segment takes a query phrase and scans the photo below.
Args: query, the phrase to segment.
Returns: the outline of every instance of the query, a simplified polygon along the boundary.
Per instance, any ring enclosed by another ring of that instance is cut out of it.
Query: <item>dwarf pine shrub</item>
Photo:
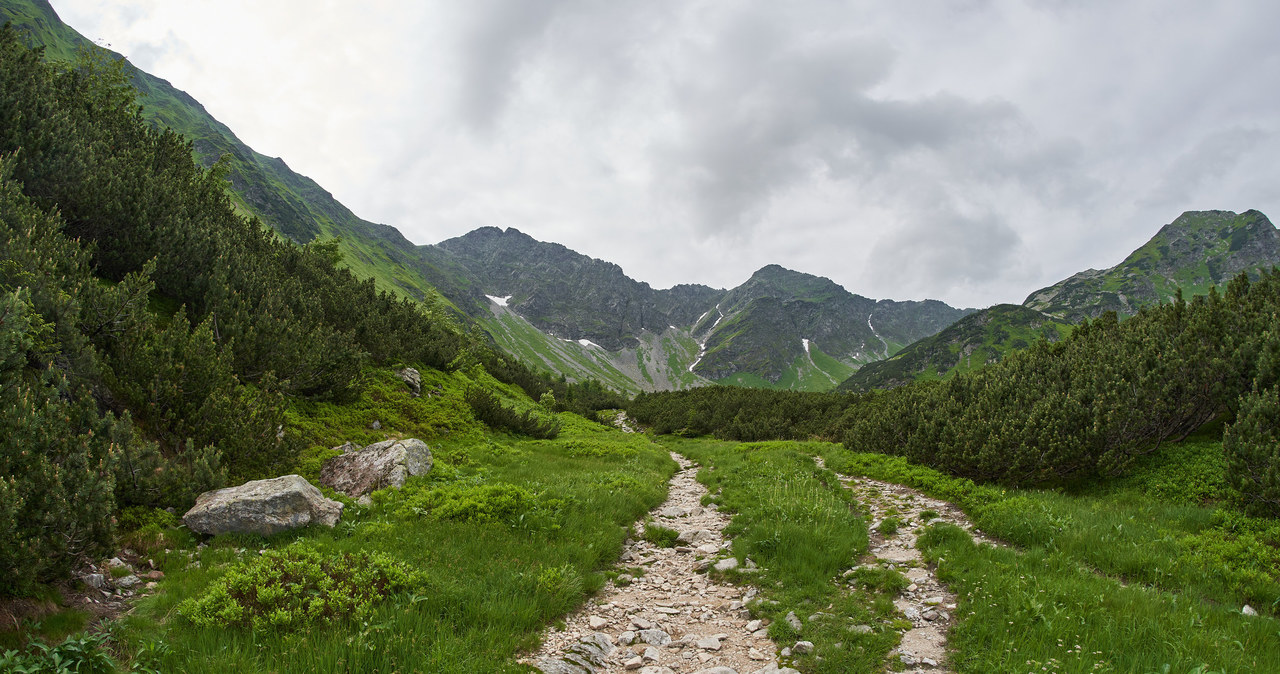
[[[1228,427],[1224,435],[1223,448],[1227,461],[1227,482],[1238,491],[1245,509],[1252,514],[1275,517],[1280,516],[1280,388],[1274,388],[1242,396],[1236,422]]]

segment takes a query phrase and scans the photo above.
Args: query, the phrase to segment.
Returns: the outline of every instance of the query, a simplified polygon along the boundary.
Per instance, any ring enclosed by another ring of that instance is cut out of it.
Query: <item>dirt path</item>
[[[911,581],[911,585],[893,603],[914,626],[904,634],[895,654],[907,668],[901,671],[938,674],[951,671],[944,666],[947,658],[946,635],[953,621],[952,616],[956,608],[956,597],[936,577],[933,570],[923,563],[921,553],[916,547],[917,531],[928,522],[946,521],[968,531],[977,542],[998,543],[981,535],[966,516],[952,504],[928,497],[909,487],[871,479],[840,476],[841,480],[870,511],[871,554],[880,562],[896,567]],[[880,533],[881,524],[891,516],[900,523],[896,533]]]
[[[767,636],[767,623],[750,619],[744,604],[754,596],[756,589],[713,582],[704,572],[720,551],[730,547],[721,532],[731,519],[710,506],[699,505],[706,488],[695,481],[696,465],[673,453],[681,469],[670,482],[669,498],[651,513],[655,523],[681,532],[681,539],[674,548],[661,548],[641,539],[642,522],[624,549],[618,571],[625,572],[579,611],[566,617],[564,630],[546,633],[542,648],[525,659],[546,674],[587,674],[597,672],[636,672],[640,674],[799,674],[793,669],[777,667],[777,647]]]

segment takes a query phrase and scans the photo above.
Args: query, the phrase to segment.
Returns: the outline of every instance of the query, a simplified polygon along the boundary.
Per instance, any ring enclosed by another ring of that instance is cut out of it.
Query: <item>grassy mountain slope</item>
[[[1114,267],[1104,270],[1087,270],[1046,288],[1030,293],[1023,305],[1072,323],[1098,316],[1107,311],[1129,316],[1142,306],[1171,300],[1179,287],[1186,297],[1206,293],[1210,286],[1222,284],[1242,271],[1280,264],[1280,234],[1266,216],[1254,209],[1240,214],[1228,211],[1189,211],[1163,227],[1147,242]]]
[[[301,244],[320,239],[341,238],[340,248],[344,261],[359,277],[375,279],[379,287],[413,299],[440,298],[440,293],[425,279],[432,270],[413,245],[393,227],[363,221],[312,180],[291,170],[282,159],[263,156],[239,140],[229,128],[211,116],[197,100],[162,79],[127,65],[142,101],[144,117],[181,133],[192,142],[198,159],[207,167],[225,156],[236,205],[245,213],[255,215],[283,236]],[[46,0],[0,0],[0,22],[10,22],[28,37],[30,44],[44,46],[47,59],[73,63],[81,52],[95,45],[62,22]],[[450,278],[446,273],[429,274],[439,283],[447,284]]]
[[[1154,237],[1119,264],[1107,270],[1087,270],[1030,295],[1022,306],[998,305],[974,314],[932,337],[924,339],[890,358],[864,367],[840,385],[842,390],[857,391],[898,386],[913,380],[938,378],[1000,360],[1009,351],[1024,348],[1039,337],[1056,340],[1085,318],[1095,318],[1110,310],[1122,316],[1134,314],[1143,306],[1172,300],[1180,287],[1185,297],[1206,294],[1211,286],[1220,285],[1241,272],[1267,268],[1280,262],[1280,234],[1263,213],[1253,210],[1238,214],[1228,211],[1188,211],[1160,229]]]
[[[1020,305],[1002,304],[966,316],[937,334],[917,341],[888,359],[866,365],[840,384],[838,391],[858,391],[899,386],[915,380],[944,378],[959,372],[966,372],[999,360],[1010,351],[1022,349],[1039,339],[1057,341],[1070,332],[1072,326]]]

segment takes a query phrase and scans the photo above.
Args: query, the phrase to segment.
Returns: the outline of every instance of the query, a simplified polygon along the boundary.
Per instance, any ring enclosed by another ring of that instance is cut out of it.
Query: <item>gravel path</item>
[[[706,488],[694,479],[698,467],[675,453],[671,454],[682,468],[670,481],[669,498],[651,513],[655,523],[682,532],[675,548],[660,548],[639,538],[644,523],[637,523],[635,535],[627,543],[620,560],[618,581],[608,584],[592,602],[565,618],[566,628],[545,634],[542,647],[524,660],[547,674],[589,674],[597,672],[636,672],[640,674],[799,674],[793,669],[777,667],[777,648],[767,635],[767,623],[750,619],[745,604],[756,594],[753,588],[718,583],[707,578],[706,569],[730,544],[721,535],[730,518],[712,507],[699,505]]]
[[[871,479],[840,476],[841,481],[870,512],[871,553],[879,562],[895,567],[911,581],[911,585],[893,603],[914,628],[904,632],[902,640],[894,653],[907,668],[903,672],[940,674],[951,672],[944,666],[947,659],[946,634],[953,621],[957,598],[936,577],[933,570],[923,563],[921,553],[916,547],[917,531],[928,522],[946,521],[968,531],[977,542],[998,543],[983,536],[957,507],[947,502],[930,498],[909,487]],[[880,534],[879,526],[890,516],[901,522],[895,534]],[[922,519],[921,514],[932,510],[933,517]]]

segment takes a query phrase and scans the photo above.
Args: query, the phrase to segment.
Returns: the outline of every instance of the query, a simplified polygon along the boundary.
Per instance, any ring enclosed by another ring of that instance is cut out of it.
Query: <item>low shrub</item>
[[[201,596],[183,601],[178,613],[199,627],[232,627],[293,630],[311,624],[367,616],[376,602],[392,594],[413,589],[423,584],[424,578],[406,565],[382,555],[339,553],[326,555],[309,544],[297,543],[280,550],[270,550],[258,558],[239,564],[209,586]]]
[[[0,654],[0,672],[21,672],[61,674],[74,672],[78,674],[113,674],[118,671],[116,664],[107,651],[107,636],[103,634],[83,634],[68,637],[58,645],[49,646],[36,641],[26,654],[11,649]]]

